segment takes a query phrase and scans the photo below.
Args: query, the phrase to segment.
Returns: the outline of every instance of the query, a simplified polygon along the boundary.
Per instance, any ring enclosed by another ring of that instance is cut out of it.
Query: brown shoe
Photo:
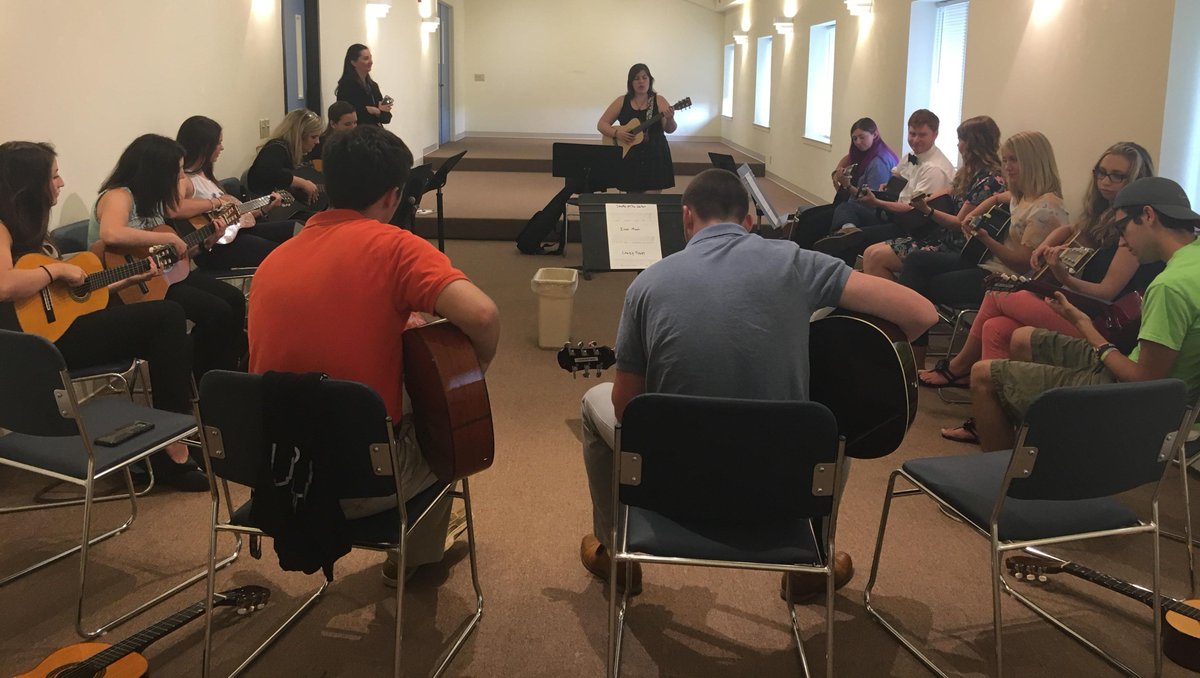
[[[580,556],[583,566],[592,574],[603,581],[608,582],[611,564],[611,558],[604,546],[594,534],[588,534],[583,537],[580,547]],[[642,589],[640,563],[632,563],[632,580],[630,584],[628,593],[632,596],[640,594]],[[625,573],[625,567],[619,566],[617,570],[618,579],[617,584],[618,592],[625,593],[626,588]]]
[[[820,594],[825,593],[826,579],[824,574],[810,573],[789,573],[782,574],[781,582],[780,597],[793,605],[811,602]],[[834,578],[835,590],[843,587],[852,579],[854,572],[853,563],[849,553],[838,551],[834,557]],[[791,581],[791,596],[790,601],[786,596],[789,577]]]

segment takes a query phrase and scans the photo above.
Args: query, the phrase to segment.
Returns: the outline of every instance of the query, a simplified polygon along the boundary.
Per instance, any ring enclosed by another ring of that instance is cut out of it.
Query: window
[[[835,35],[835,21],[811,26],[810,33],[806,115],[805,120],[805,137],[827,143],[831,141]]]
[[[757,38],[756,82],[754,124],[769,128],[770,120],[771,94],[772,48],[772,36],[765,36]]]
[[[937,7],[932,55],[932,67],[928,108],[938,115],[940,120],[940,130],[948,133],[938,135],[937,145],[952,161],[957,155],[957,137],[954,133],[962,119],[962,108],[968,8],[966,0],[938,3]]]
[[[733,113],[734,66],[735,50],[734,44],[727,44],[724,48],[724,69],[722,103],[722,115],[728,117],[732,117]]]

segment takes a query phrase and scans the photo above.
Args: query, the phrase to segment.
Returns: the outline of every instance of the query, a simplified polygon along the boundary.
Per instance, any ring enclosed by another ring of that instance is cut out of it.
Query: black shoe
[[[166,453],[153,455],[151,463],[157,481],[165,485],[181,491],[190,492],[201,492],[209,490],[209,484],[207,476],[201,467],[193,460],[189,458],[186,462],[178,463],[171,460]]]
[[[844,260],[848,265],[852,265],[857,255],[861,254],[865,248],[866,234],[859,230],[853,230],[843,229],[816,242],[813,246],[814,250]]]

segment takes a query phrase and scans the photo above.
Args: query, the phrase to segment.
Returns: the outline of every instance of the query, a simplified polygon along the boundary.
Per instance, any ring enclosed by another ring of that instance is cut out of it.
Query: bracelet
[[[49,270],[46,265],[41,265],[40,268],[45,271],[49,279],[49,282],[53,283],[55,279],[52,274]]]
[[[1117,350],[1117,347],[1112,342],[1108,342],[1093,348],[1095,354],[1099,362],[1103,363],[1105,357],[1111,352]]]

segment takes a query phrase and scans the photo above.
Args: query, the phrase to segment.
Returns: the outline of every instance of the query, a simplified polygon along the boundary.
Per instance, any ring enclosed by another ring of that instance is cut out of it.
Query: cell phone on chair
[[[131,423],[113,430],[94,439],[94,444],[106,447],[115,447],[141,434],[154,428],[154,423],[143,421],[135,421]]]

